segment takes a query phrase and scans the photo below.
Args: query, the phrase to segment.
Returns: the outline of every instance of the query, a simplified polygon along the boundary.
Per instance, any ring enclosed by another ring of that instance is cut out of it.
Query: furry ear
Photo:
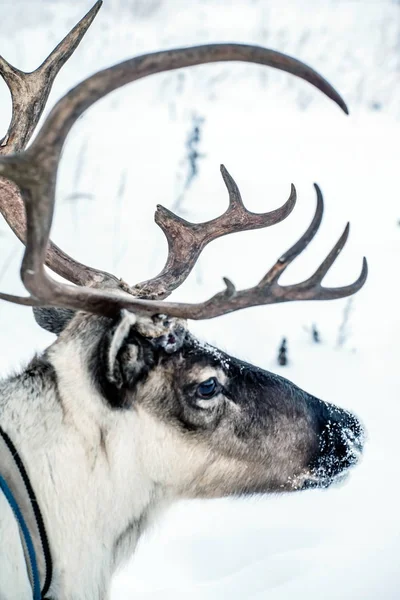
[[[94,354],[93,375],[96,382],[100,387],[103,396],[113,408],[122,408],[129,407],[132,401],[132,391],[139,381],[143,380],[154,363],[155,359],[154,354],[155,350],[149,341],[136,330],[137,319],[135,315],[126,311],[121,311],[121,316],[107,331]]]
[[[92,375],[94,380],[99,387],[104,397],[112,407],[119,408],[128,407],[132,401],[132,392],[137,384],[145,379],[150,370],[162,354],[170,354],[177,351],[182,347],[187,331],[184,321],[160,315],[149,317],[141,316],[122,310],[119,317],[108,328],[98,346],[93,350],[92,367]]]
[[[137,320],[135,315],[126,311],[123,311],[121,318],[114,327],[107,332],[105,343],[106,348],[106,376],[109,382],[116,386],[119,389],[130,383],[134,383],[135,375],[139,375],[142,369],[145,365],[140,352],[139,344],[131,343],[135,341],[132,335],[132,330],[135,325]]]
[[[60,308],[48,307],[33,307],[34,317],[39,326],[48,331],[57,335],[58,336],[68,324],[75,314],[74,310]]]

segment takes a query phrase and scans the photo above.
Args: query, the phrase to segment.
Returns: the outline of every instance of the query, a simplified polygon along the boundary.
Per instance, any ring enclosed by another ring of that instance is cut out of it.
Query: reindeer
[[[363,428],[355,415],[311,396],[286,379],[246,363],[196,339],[187,328],[187,319],[208,319],[247,307],[300,300],[324,300],[347,297],[362,288],[367,276],[366,260],[356,282],[339,288],[325,288],[320,283],[347,241],[348,228],[309,280],[281,287],[279,277],[315,236],[323,214],[323,196],[316,185],[317,209],[308,230],[273,266],[255,287],[239,291],[225,278],[225,289],[204,302],[192,304],[168,302],[166,298],[188,277],[204,247],[217,238],[235,232],[273,226],[287,217],[297,202],[293,185],[289,199],[278,209],[255,215],[244,206],[236,183],[223,165],[220,170],[230,198],[226,213],[205,223],[190,223],[159,205],[154,218],[168,239],[168,259],[160,275],[131,287],[116,276],[79,263],[50,241],[58,164],[65,139],[76,119],[98,99],[125,84],[152,74],[188,66],[219,61],[247,61],[283,70],[309,81],[347,112],[346,106],[336,91],[309,66],[277,52],[252,45],[218,44],[164,51],[133,58],[90,76],[58,101],[28,149],[28,143],[40,118],[56,74],[78,45],[100,7],[99,1],[35,71],[25,74],[0,58],[0,71],[12,94],[13,114],[9,129],[0,146],[0,209],[7,222],[26,247],[20,274],[29,296],[22,297],[1,293],[1,299],[32,307],[38,324],[57,336],[57,340],[21,372],[0,383],[0,481],[7,482],[0,492],[0,595],[2,599],[48,598],[62,600],[103,600],[109,597],[110,581],[117,567],[132,553],[142,533],[165,507],[178,498],[204,498],[301,490],[313,487],[328,487],[356,463],[363,447]],[[45,265],[69,283],[52,278]],[[15,500],[14,506],[6,495],[7,489]]]

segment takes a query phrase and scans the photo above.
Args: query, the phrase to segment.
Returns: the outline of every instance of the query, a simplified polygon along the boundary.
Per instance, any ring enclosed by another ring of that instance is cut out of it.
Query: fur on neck
[[[160,484],[149,477],[143,459],[145,453],[136,410],[111,410],[92,380],[88,365],[87,351],[79,338],[61,335],[42,357],[34,359],[23,373],[11,378],[0,385],[0,411],[3,427],[8,431],[22,458],[39,501],[50,543],[54,567],[54,573],[50,596],[59,599],[91,600],[107,598],[112,574],[133,552],[141,534],[160,510],[169,503],[168,493]],[[0,531],[10,531],[14,527],[12,514],[9,514]],[[8,560],[16,561],[22,571],[20,549],[16,548]],[[22,590],[26,584],[21,584],[21,599],[26,597]]]

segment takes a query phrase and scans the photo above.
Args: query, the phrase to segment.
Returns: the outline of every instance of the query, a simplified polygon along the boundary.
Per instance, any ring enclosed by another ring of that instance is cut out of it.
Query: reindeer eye
[[[201,398],[206,399],[210,399],[218,392],[220,388],[219,389],[218,381],[213,377],[199,384],[197,388],[197,395]]]

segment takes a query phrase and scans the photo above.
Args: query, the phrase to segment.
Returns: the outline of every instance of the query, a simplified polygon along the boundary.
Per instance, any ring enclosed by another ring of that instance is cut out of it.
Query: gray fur
[[[48,331],[57,335],[59,335],[73,317],[75,313],[71,310],[67,309],[50,307],[33,307],[34,317],[39,326]]]

